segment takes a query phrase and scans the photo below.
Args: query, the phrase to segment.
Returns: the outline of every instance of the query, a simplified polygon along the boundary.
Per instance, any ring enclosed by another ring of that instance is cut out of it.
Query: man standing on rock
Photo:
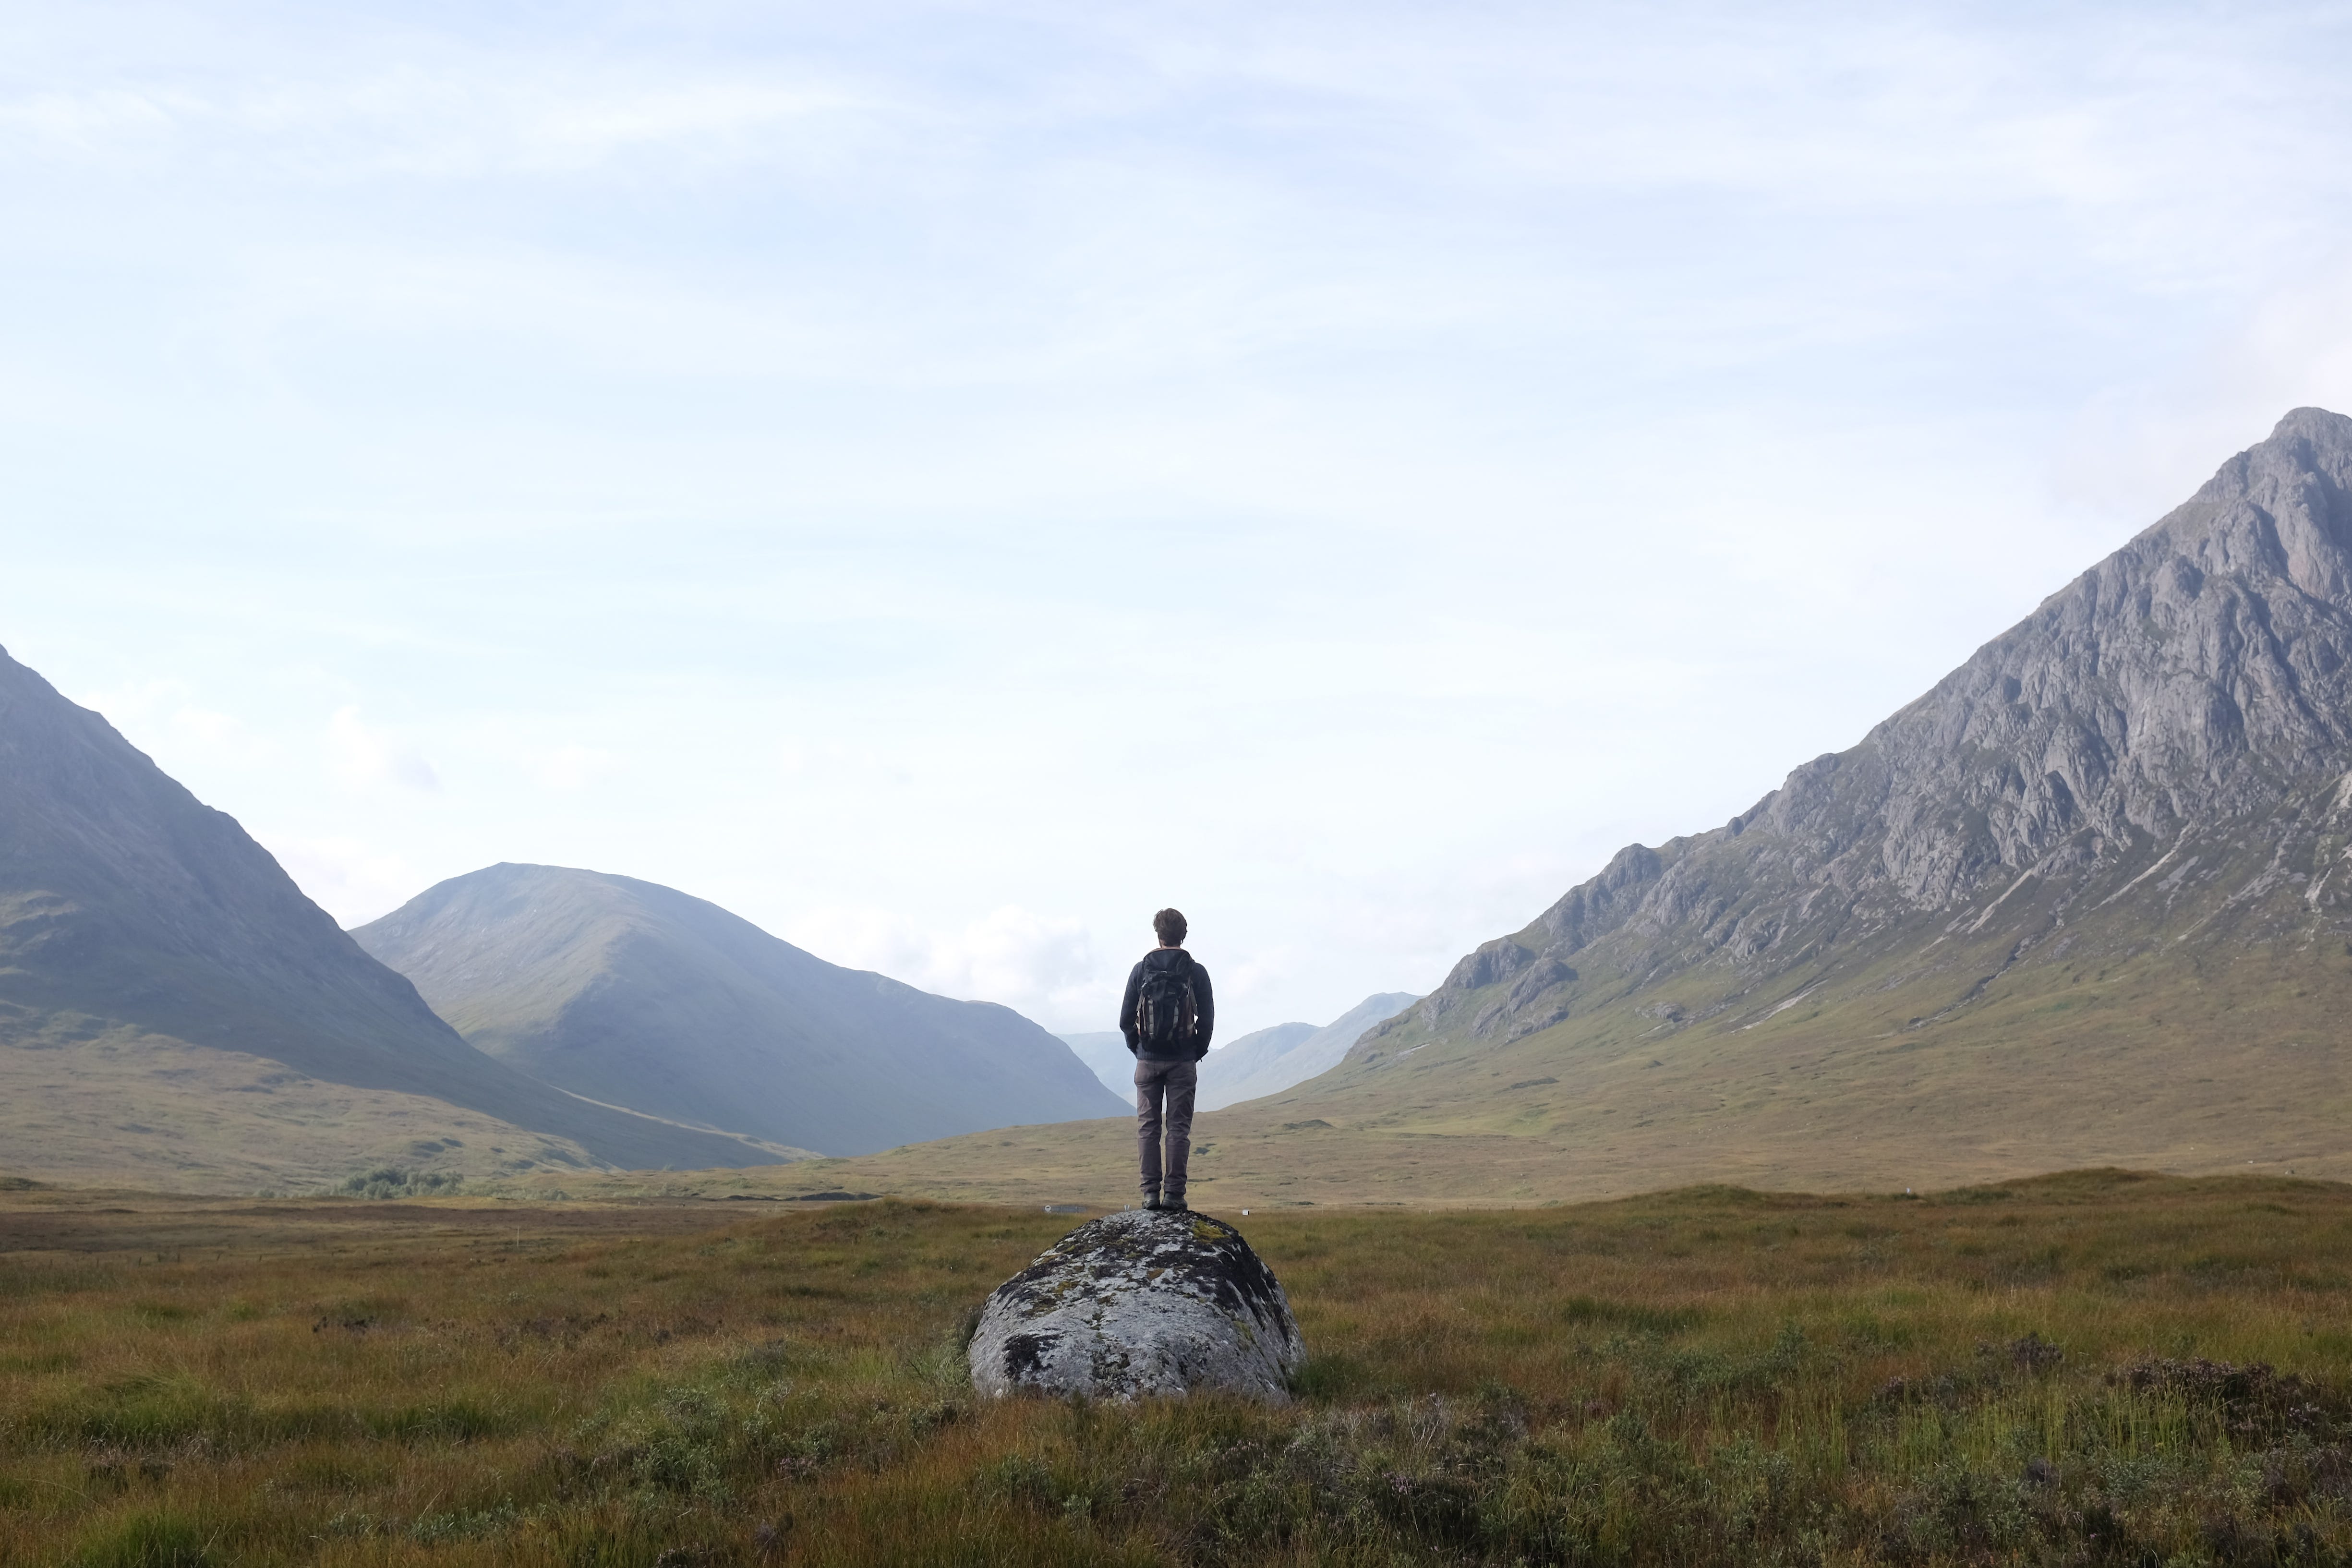
[[[1184,915],[1173,909],[1163,909],[1152,918],[1160,945],[1134,966],[1125,990],[1118,1023],[1129,1050],[1135,1055],[1140,1185],[1146,1209],[1185,1210],[1190,1136],[1197,1084],[1197,1064],[1209,1049],[1213,1023],[1213,1000],[1208,973],[1181,947],[1188,929]],[[1164,1121],[1165,1161],[1161,1158]]]

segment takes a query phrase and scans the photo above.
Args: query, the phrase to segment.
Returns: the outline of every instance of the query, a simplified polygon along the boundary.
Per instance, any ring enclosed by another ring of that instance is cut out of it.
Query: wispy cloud
[[[357,838],[339,837],[311,838],[273,836],[267,846],[302,891],[347,928],[364,923],[392,910],[421,890],[425,881],[404,857]]]
[[[614,772],[622,764],[619,757],[609,750],[575,743],[558,746],[549,752],[540,766],[539,777],[548,788],[562,792],[577,792]]]
[[[247,721],[201,703],[188,683],[175,679],[140,681],[77,696],[76,700],[162,753],[158,759],[168,769],[250,768],[273,763],[282,753],[276,739],[255,729]]]
[[[808,910],[787,928],[788,939],[829,961],[851,967],[872,969],[936,993],[962,999],[995,1001],[1063,1027],[1108,1027],[1099,1019],[1107,1008],[1115,1014],[1118,979],[1103,963],[1084,921],[1045,917],[1016,906],[1003,906],[959,928],[939,931],[900,913],[871,908]]]
[[[390,60],[314,58],[290,63],[274,79],[238,82],[201,68],[183,76],[152,68],[0,96],[0,155],[61,159],[142,157],[157,163],[216,167],[228,159],[248,170],[317,184],[395,177],[475,180],[586,174],[615,161],[658,155],[673,164],[823,164],[849,129],[904,117],[907,107],[784,65],[754,76],[737,68],[562,62],[459,46]]]
[[[335,776],[349,785],[367,787],[389,784],[414,791],[436,792],[442,787],[436,771],[415,744],[388,731],[364,723],[356,706],[345,706],[333,712],[324,736],[330,767]]]

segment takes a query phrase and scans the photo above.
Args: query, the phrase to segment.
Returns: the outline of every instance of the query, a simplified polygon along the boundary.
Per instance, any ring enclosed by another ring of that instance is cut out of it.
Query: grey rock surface
[[[1948,939],[1916,968],[1956,963],[1939,1017],[1970,1005],[2005,969],[2022,963],[2143,951],[2161,925],[2195,951],[2352,936],[2345,861],[2352,820],[2352,418],[2305,407],[2287,414],[2268,439],[2231,459],[2195,496],[2071,584],[1846,752],[1816,758],[1724,826],[1655,847],[1630,845],[1526,928],[1465,955],[1437,991],[1359,1041],[1349,1059],[1360,1068],[1425,1040],[1507,1044],[1670,982],[1678,993],[1652,1037],[1716,1020],[1751,1023],[1824,985],[1909,984],[1874,970],[1922,943]],[[1944,955],[1999,942],[1991,967]]]
[[[1285,1403],[1289,1377],[1304,1363],[1305,1349],[1286,1297],[1276,1277],[1233,1226],[1201,1214],[1126,1210],[1104,1215],[1076,1229],[991,1295],[969,1349],[974,1389],[992,1397],[1021,1392],[1118,1399],[1217,1391]]]

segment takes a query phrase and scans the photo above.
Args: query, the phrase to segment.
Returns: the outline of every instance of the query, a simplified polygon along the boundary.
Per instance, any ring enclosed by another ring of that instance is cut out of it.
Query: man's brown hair
[[[1152,919],[1152,926],[1162,945],[1172,947],[1181,945],[1187,934],[1188,926],[1185,917],[1172,907],[1158,911]]]

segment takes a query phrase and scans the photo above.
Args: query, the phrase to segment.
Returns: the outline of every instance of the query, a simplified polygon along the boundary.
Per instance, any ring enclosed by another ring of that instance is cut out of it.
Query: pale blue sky
[[[1097,1027],[1159,903],[1188,909],[1236,1031],[1432,984],[1466,947],[1524,922],[1623,843],[1709,827],[1906,700],[2304,402],[2352,409],[2352,16],[2344,6],[1055,5],[282,6],[0,6],[0,640],[247,826],[346,922],[498,858],[584,865],[676,884],[837,960],[1020,1006],[1056,1028]]]

